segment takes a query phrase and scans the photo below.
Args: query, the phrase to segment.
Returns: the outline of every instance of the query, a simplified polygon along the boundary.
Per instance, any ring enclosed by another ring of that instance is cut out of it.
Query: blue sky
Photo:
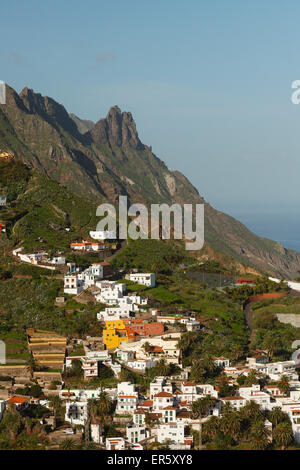
[[[0,78],[20,92],[25,85],[64,104],[67,109],[83,118],[97,120],[105,115],[110,107],[115,104],[133,113],[141,139],[171,168],[181,170],[190,179],[207,201],[219,209],[243,218],[256,214],[290,213],[300,219],[299,200],[300,146],[300,107],[291,103],[291,82],[300,78],[299,44],[300,40],[300,5],[298,1],[255,0],[244,2],[237,0],[151,0],[117,0],[55,1],[48,2],[11,0],[1,5],[1,23]]]

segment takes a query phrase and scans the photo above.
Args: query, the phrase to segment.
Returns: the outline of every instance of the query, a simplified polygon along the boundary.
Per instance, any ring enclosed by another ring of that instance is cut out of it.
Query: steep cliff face
[[[78,127],[62,105],[51,98],[43,96],[25,87],[19,95],[11,88],[7,86],[7,105],[0,105],[0,151],[9,151],[29,166],[37,168],[75,193],[83,198],[99,202],[106,200],[116,202],[120,194],[127,195],[130,202],[157,203],[205,203],[205,240],[208,245],[233,257],[243,263],[247,263],[264,271],[290,277],[300,273],[300,254],[283,248],[279,243],[256,236],[242,224],[233,218],[216,210],[206,203],[186,177],[177,171],[172,171],[158,158],[152,152],[151,148],[141,142],[131,112],[121,112],[118,106],[113,106],[105,118],[100,120],[85,133],[79,132]]]

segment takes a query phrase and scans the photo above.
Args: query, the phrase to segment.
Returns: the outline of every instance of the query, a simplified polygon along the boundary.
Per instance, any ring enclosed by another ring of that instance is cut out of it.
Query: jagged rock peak
[[[110,144],[111,146],[116,145],[120,147],[132,147],[136,149],[144,149],[144,146],[139,139],[135,122],[130,112],[121,112],[120,108],[116,105],[111,107],[105,119],[102,119],[96,123],[95,127],[92,129],[91,134],[95,142],[102,145]]]
[[[78,137],[79,132],[75,123],[70,117],[63,105],[62,105],[53,99],[47,96],[43,96],[39,93],[34,92],[34,90],[27,87],[25,87],[21,92],[19,96],[27,110],[31,113],[37,113],[47,121],[51,123],[52,125],[59,126],[71,133],[73,136]]]

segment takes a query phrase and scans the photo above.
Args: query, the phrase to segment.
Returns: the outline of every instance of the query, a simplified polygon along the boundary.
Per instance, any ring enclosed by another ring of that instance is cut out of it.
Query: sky
[[[291,104],[292,82],[300,78],[299,29],[300,5],[298,0],[279,1],[275,0],[185,0],[111,0],[59,1],[11,0],[2,4],[0,10],[1,23],[0,78],[19,92],[26,86],[55,99],[79,117],[96,121],[106,115],[110,107],[116,104],[123,110],[131,111],[136,121],[140,138],[171,168],[181,170],[197,188],[202,196],[215,207],[239,218],[262,235],[269,235],[266,221],[272,217],[274,237],[288,218],[300,221],[299,195],[300,155],[300,105]]]

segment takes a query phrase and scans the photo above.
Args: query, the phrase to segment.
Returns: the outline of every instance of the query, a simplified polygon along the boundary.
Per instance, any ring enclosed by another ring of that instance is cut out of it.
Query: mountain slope
[[[72,113],[70,113],[70,116],[71,118],[75,123],[80,133],[83,134],[89,131],[93,128],[95,124],[93,121],[80,119],[79,117]]]
[[[7,105],[0,105],[0,151],[10,151],[27,164],[38,169],[65,186],[78,196],[98,202],[106,200],[116,203],[120,194],[127,195],[131,202],[156,203],[205,203],[205,239],[207,244],[217,250],[227,254],[242,262],[258,268],[264,271],[291,278],[300,272],[300,254],[286,249],[279,243],[256,236],[242,224],[233,218],[216,210],[207,204],[190,182],[179,171],[172,171],[158,158],[154,155],[151,148],[140,141],[132,115],[128,112],[123,112],[116,106],[111,107],[105,119],[101,119],[87,132],[81,135],[76,124],[62,105],[48,97],[44,97],[25,87],[19,95],[11,88],[7,86]]]

